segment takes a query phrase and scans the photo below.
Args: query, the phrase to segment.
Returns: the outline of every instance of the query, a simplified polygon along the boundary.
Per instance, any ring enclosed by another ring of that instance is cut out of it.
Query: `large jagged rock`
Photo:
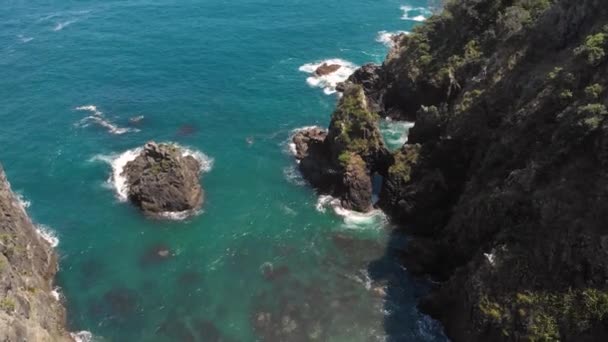
[[[31,341],[50,342],[73,341],[65,327],[66,319],[66,312],[62,305],[53,295],[53,279],[58,269],[57,257],[49,243],[44,240],[37,234],[36,229],[12,191],[2,168],[0,166],[0,341]]]
[[[305,179],[322,193],[330,194],[341,199],[342,205],[346,208],[365,212],[372,208],[372,192],[371,175],[376,172],[385,174],[391,156],[385,147],[377,124],[378,116],[370,110],[362,86],[346,82],[344,89],[344,95],[332,116],[328,131],[326,132],[317,128],[310,128],[296,133],[292,139],[296,150],[296,157],[299,161],[299,167]]]
[[[386,177],[380,200],[381,206],[413,235],[402,257],[409,272],[429,274],[441,282],[421,304],[421,309],[443,322],[447,335],[454,341],[603,341],[608,339],[608,165],[608,103],[606,95],[608,84],[608,10],[600,0],[536,2],[503,2],[495,0],[465,0],[446,4],[446,14],[431,18],[403,40],[382,65],[386,78],[384,100],[385,110],[418,120],[408,139],[413,144],[398,151]]]
[[[168,212],[194,212],[202,206],[203,200],[203,191],[200,184],[199,175],[201,171],[201,166],[198,160],[190,155],[186,155],[178,146],[169,144],[159,144],[150,141],[144,147],[140,155],[125,165],[123,172],[128,184],[128,198],[146,214],[155,217],[159,217]]]

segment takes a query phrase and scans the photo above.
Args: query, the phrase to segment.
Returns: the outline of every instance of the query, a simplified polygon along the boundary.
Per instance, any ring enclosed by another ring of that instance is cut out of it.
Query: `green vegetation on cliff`
[[[340,161],[347,156],[346,152],[354,153],[362,156],[366,156],[379,150],[382,146],[382,140],[377,126],[377,122],[379,118],[377,114],[370,111],[367,107],[366,99],[361,86],[356,85],[352,85],[345,93],[338,106],[332,116],[330,127],[329,141],[339,150],[338,157]]]
[[[608,202],[608,99],[605,94],[608,83],[608,9],[601,0],[463,0],[447,2],[443,11],[415,29],[411,35],[403,37],[382,66],[384,111],[402,119],[416,119],[416,125],[410,132],[410,142],[420,145],[406,146],[393,155],[394,163],[389,166],[380,202],[385,210],[401,220],[417,236],[402,258],[412,272],[429,274],[443,282],[421,305],[422,309],[442,321],[450,338],[455,341],[608,341]]]

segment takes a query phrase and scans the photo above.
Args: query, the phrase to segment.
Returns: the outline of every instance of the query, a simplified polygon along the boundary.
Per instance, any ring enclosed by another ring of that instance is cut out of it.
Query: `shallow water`
[[[422,7],[425,1],[402,0],[313,1],[287,0],[195,0],[9,1],[0,10],[0,86],[3,94],[0,98],[0,158],[15,190],[31,203],[27,211],[58,238],[61,267],[57,282],[68,308],[70,330],[91,330],[96,340],[113,341],[319,340],[324,341],[444,341],[439,326],[416,311],[415,302],[426,290],[426,283],[412,279],[394,262],[389,240],[400,249],[403,237],[391,237],[382,215],[370,217],[339,216],[333,208],[317,210],[318,196],[299,179],[286,144],[292,129],[307,125],[326,126],[336,100],[325,84],[310,82],[304,66],[335,58],[357,65],[382,61],[387,48],[377,40],[379,32],[409,31],[417,21],[403,18],[401,6]],[[185,221],[150,221],[120,198],[111,180],[114,158],[150,140],[177,142],[212,159],[214,165],[201,177],[207,198],[202,214]],[[159,257],[158,250],[169,250],[170,258]],[[411,12],[413,19],[425,13]]]

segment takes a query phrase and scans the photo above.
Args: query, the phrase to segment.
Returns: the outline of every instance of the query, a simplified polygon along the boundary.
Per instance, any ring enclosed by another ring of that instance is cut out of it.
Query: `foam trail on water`
[[[381,43],[390,48],[394,46],[395,46],[395,38],[400,35],[403,34],[410,34],[410,32],[406,31],[397,31],[393,32],[385,31],[384,30],[378,32],[376,39],[377,42]]]
[[[120,127],[113,123],[105,117],[103,113],[94,105],[87,105],[83,106],[75,107],[75,110],[80,111],[89,111],[92,115],[86,117],[81,120],[77,123],[77,126],[86,127],[92,122],[102,127],[107,129],[109,133],[119,135],[124,134],[130,132],[138,132],[138,129],[130,128],[126,128]]]
[[[422,7],[414,7],[406,5],[399,7],[403,12],[401,19],[404,20],[414,21],[418,22],[422,22],[432,15],[432,13],[429,9]]]
[[[39,224],[36,226],[36,230],[39,236],[46,241],[52,246],[50,247],[56,248],[59,244],[59,239],[54,231],[49,227],[44,225]]]
[[[327,95],[336,93],[336,88],[337,84],[346,81],[350,75],[351,75],[356,71],[357,67],[355,64],[341,59],[329,59],[318,62],[304,64],[298,70],[312,75],[307,78],[307,83],[312,87],[322,88]],[[318,75],[314,72],[323,64],[332,65],[340,65],[340,68],[334,72],[324,75]]]
[[[17,36],[22,43],[27,43],[35,39],[32,37],[28,37],[21,34],[20,34]]]
[[[60,31],[72,24],[78,21],[75,19],[71,20],[69,20],[57,23],[52,30],[56,32],[59,31]]]

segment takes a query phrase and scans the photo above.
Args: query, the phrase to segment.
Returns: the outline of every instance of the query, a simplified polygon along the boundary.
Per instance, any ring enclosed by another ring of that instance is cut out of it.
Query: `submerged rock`
[[[149,248],[140,259],[140,263],[142,266],[146,266],[160,263],[167,260],[173,256],[173,254],[168,246],[162,244],[158,244]]]
[[[342,67],[338,64],[330,64],[324,63],[316,69],[314,73],[318,76],[324,76],[335,72],[341,68]]]
[[[199,180],[201,169],[200,162],[192,156],[185,154],[183,150],[174,145],[149,142],[144,147],[140,155],[126,164],[122,174],[127,178],[129,200],[138,207],[146,214],[155,217],[163,217],[165,213],[184,212],[189,212],[193,213],[203,205],[203,192]]]

